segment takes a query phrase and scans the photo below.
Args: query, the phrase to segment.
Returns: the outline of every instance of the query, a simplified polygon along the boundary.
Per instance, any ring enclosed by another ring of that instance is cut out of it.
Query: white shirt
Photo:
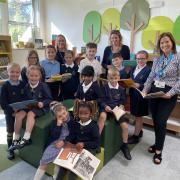
[[[64,65],[68,68],[69,67],[73,68],[74,67],[74,63],[73,63],[70,65],[66,64]]]
[[[134,75],[134,79],[140,71],[147,65],[145,64],[144,66],[139,68],[139,66],[137,65],[135,70],[133,74]]]
[[[102,74],[102,67],[99,61],[95,59],[91,60],[90,60],[86,58],[82,60],[81,59],[78,71],[81,75],[81,73],[83,68],[88,65],[93,67],[94,69],[95,75],[93,81],[96,81],[98,76],[101,74]]]
[[[87,91],[91,86],[93,82],[91,82],[87,85],[83,84],[85,83],[82,84],[83,88],[83,92],[86,93]]]
[[[108,84],[108,85],[110,89],[118,89],[119,88],[119,84],[117,83],[116,87],[112,86],[109,81]]]
[[[80,121],[82,120],[79,121],[80,125],[85,126],[91,123],[92,119],[89,120],[85,122]]]

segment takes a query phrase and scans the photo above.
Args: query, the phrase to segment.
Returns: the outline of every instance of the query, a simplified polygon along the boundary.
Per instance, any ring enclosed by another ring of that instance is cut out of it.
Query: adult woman
[[[56,41],[56,51],[57,49],[56,58],[55,59],[61,64],[59,65],[64,64],[65,64],[65,62],[64,58],[65,52],[67,49],[66,39],[65,36],[64,36],[61,34],[57,36]]]
[[[133,71],[130,72],[130,76],[135,82],[135,83],[132,89],[131,87],[129,93],[130,95],[130,111],[133,116],[135,116],[135,128],[133,136],[130,136],[128,140],[129,145],[130,144],[134,144],[138,143],[140,138],[142,137],[143,133],[142,129],[143,125],[143,121],[142,116],[144,116],[148,115],[148,103],[147,99],[144,99],[136,89],[133,88],[139,88],[137,89],[142,90],[151,70],[146,64],[147,62],[148,57],[148,53],[146,51],[142,50],[136,53],[137,66],[131,70]]]
[[[105,48],[102,62],[102,65],[106,70],[111,66],[112,62],[112,54],[114,53],[118,53],[116,52],[120,53],[124,61],[125,60],[129,60],[130,58],[130,51],[128,46],[122,44],[122,37],[119,30],[112,30],[110,34],[110,46],[108,46]]]
[[[38,54],[36,50],[30,50],[27,57],[28,63],[28,67],[31,65],[36,65],[40,66],[39,62],[39,58]],[[27,67],[23,67],[21,73],[21,77],[23,82],[26,83],[28,82],[27,75]],[[44,83],[45,79],[45,72],[43,68],[41,66],[41,75],[42,75],[41,79]]]
[[[156,164],[160,164],[162,160],[162,152],[165,139],[166,131],[166,126],[168,118],[176,104],[177,94],[180,93],[180,54],[176,50],[176,46],[175,41],[171,33],[165,32],[160,35],[157,45],[157,49],[158,49],[160,53],[160,57],[154,60],[153,63],[152,70],[144,86],[143,93],[148,93],[149,91],[154,92],[162,91],[166,93],[160,98],[152,99],[150,102],[150,107],[154,124],[155,134],[155,144],[149,147],[148,151],[151,153],[156,153],[153,157],[153,162]]]

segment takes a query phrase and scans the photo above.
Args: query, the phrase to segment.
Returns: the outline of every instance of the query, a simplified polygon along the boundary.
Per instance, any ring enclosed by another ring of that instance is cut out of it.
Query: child
[[[51,127],[51,132],[50,141],[49,145],[44,152],[42,157],[40,161],[40,165],[38,168],[36,173],[34,177],[34,180],[38,180],[42,179],[43,176],[49,163],[53,162],[55,158],[56,158],[60,151],[62,146],[64,145],[64,141],[66,137],[67,136],[69,135],[69,131],[71,124],[71,119],[66,109],[66,107],[59,103],[57,104],[56,104],[53,111],[55,116],[55,120],[53,120]],[[58,170],[55,167],[55,171]],[[55,172],[54,176],[57,173]]]
[[[147,116],[148,114],[148,100],[143,98],[135,88],[137,88],[140,90],[142,90],[146,81],[146,80],[150,73],[151,69],[147,66],[146,65],[148,57],[148,53],[146,51],[142,50],[143,51],[139,51],[136,55],[137,62],[137,66],[131,71],[131,80],[132,78],[135,82],[134,88],[130,88],[129,95],[130,93],[130,110],[131,114],[135,116],[135,127],[133,136],[130,136],[128,140],[129,145],[130,144],[134,144],[138,143],[140,139],[143,135],[142,126],[143,128],[143,121],[142,116]]]
[[[102,74],[102,67],[99,61],[95,59],[95,57],[97,50],[97,44],[93,43],[87,43],[86,46],[86,58],[80,61],[80,64],[78,72],[81,74],[82,74],[82,69],[86,66],[88,65],[93,67],[94,69],[95,74],[94,77],[93,81],[96,81],[98,77]]]
[[[54,82],[51,78],[51,76],[56,75],[60,73],[60,64],[59,62],[55,60],[56,54],[56,50],[54,46],[50,45],[49,44],[46,48],[45,52],[46,54],[46,59],[40,62],[42,67],[43,67],[45,71],[45,75],[46,81],[51,91],[52,97],[53,95],[53,100],[58,100],[59,90],[59,82],[57,81]]]
[[[67,142],[70,143],[74,144],[75,146],[78,150],[82,150],[83,148],[89,151],[93,154],[95,155],[96,154],[96,150],[100,148],[100,139],[98,127],[95,121],[91,119],[92,115],[92,107],[87,103],[82,101],[79,105],[78,112],[79,122],[75,121],[73,121],[69,136],[66,139]],[[64,176],[67,170],[66,169],[61,167],[56,180],[63,179]],[[71,180],[75,179],[76,175],[74,173],[70,172],[68,178]]]
[[[87,101],[98,100],[96,101],[100,102],[101,93],[100,88],[97,82],[93,82],[94,74],[94,68],[91,66],[85,66],[82,70],[81,74],[82,78],[82,84],[80,84],[77,91],[76,98],[82,100]]]
[[[118,69],[120,76],[121,79],[126,79],[130,78],[130,75],[128,71],[127,73],[127,69],[122,66],[122,63],[123,59],[120,53],[114,53],[112,56],[112,65],[117,69]]]
[[[15,116],[15,111],[11,108],[9,104],[21,101],[24,95],[24,83],[21,81],[19,81],[20,74],[21,70],[20,69],[20,65],[15,63],[12,63],[7,66],[7,70],[9,77],[9,79],[2,85],[1,94],[0,99],[1,97],[1,106],[4,111],[6,122],[7,135],[7,139],[8,149],[12,144],[14,128]],[[11,150],[7,151],[7,158],[10,160],[14,159],[14,151],[9,151]]]
[[[74,99],[75,97],[75,93],[77,90],[79,83],[79,79],[78,66],[74,64],[73,60],[74,58],[73,59],[74,54],[73,56],[73,51],[69,50],[68,49],[65,53],[65,59],[66,63],[65,64],[61,66],[61,74],[67,73],[71,73],[72,75],[72,77],[68,80],[66,82],[62,82],[61,87],[61,93],[63,100],[68,99]]]
[[[36,65],[40,66],[39,62],[39,58],[38,54],[36,50],[33,50],[29,51],[27,59],[28,61],[28,67],[31,65]],[[21,76],[22,80],[25,84],[28,83],[27,74],[27,67],[23,67],[21,72]],[[45,79],[45,72],[43,68],[41,66],[41,72],[42,76],[41,81],[43,81],[44,83]]]
[[[113,68],[109,68],[108,71],[108,78],[109,82],[103,88],[103,97],[101,104],[101,111],[98,124],[99,126],[99,131],[101,135],[105,122],[107,118],[107,113],[111,113],[112,109],[117,106],[124,105],[125,101],[125,90],[118,84],[119,78],[120,80],[119,72],[117,69]],[[121,149],[126,159],[131,160],[131,157],[127,142],[128,138],[128,119],[124,116],[122,116],[119,120],[118,122],[120,126],[122,129],[122,135],[123,143],[121,147]]]
[[[33,99],[38,101],[37,107],[33,107],[29,109],[26,109],[18,111],[15,115],[15,120],[16,118],[15,125],[15,132],[14,139],[12,145],[9,149],[10,150],[18,149],[22,148],[27,145],[31,144],[30,136],[34,126],[35,122],[35,117],[38,117],[44,114],[49,111],[49,103],[50,103],[52,99],[50,91],[48,87],[45,83],[41,82],[40,83],[41,76],[41,72],[40,67],[35,65],[31,65],[28,69],[27,71],[28,81],[29,82],[25,87],[25,91],[26,99]],[[20,131],[22,127],[22,122],[25,117],[26,117],[26,129],[23,137],[20,141]]]

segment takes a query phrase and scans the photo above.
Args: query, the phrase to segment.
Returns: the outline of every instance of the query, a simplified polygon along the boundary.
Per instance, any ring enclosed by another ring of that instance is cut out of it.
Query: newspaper
[[[100,163],[100,160],[93,155],[88,151],[84,149],[80,151],[79,151],[75,148],[72,146],[67,147],[67,146],[64,148],[62,148],[59,154],[56,158],[53,163],[68,169],[73,172],[81,178],[85,180],[92,180],[94,174]]]

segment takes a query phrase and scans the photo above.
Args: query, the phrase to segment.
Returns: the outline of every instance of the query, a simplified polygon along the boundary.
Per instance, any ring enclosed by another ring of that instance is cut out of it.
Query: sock
[[[41,180],[44,174],[45,174],[45,170],[43,170],[39,168],[38,168],[34,177],[34,180]]]
[[[20,134],[18,134],[14,133],[14,140],[19,140],[20,138]]]
[[[8,148],[12,145],[13,135],[13,133],[7,133],[7,142]]]
[[[55,165],[54,170],[54,172],[53,179],[56,180],[59,170],[59,166]]]
[[[31,135],[32,134],[26,131],[24,134],[23,138],[27,140],[29,140]]]
[[[124,143],[123,141],[122,145],[123,147],[127,147],[128,145],[128,143]]]

